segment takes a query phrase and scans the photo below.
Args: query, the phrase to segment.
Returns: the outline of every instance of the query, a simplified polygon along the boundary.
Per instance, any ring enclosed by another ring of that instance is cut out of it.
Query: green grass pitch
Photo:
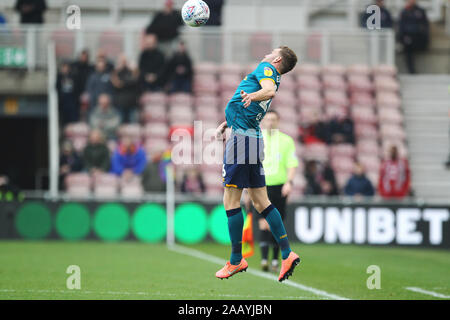
[[[259,276],[253,272],[240,273],[227,280],[216,279],[214,274],[221,266],[212,262],[170,250],[163,244],[148,244],[137,242],[122,242],[118,243],[45,241],[41,242],[11,241],[0,241],[0,299],[228,299],[329,299],[321,295]],[[416,287],[450,297],[450,252],[443,250],[318,244],[314,245],[294,244],[293,249],[302,257],[302,262],[289,280],[331,294],[350,299],[440,299],[430,295],[409,291],[405,287]],[[229,257],[229,247],[213,243],[203,243],[188,247],[224,260]],[[81,290],[69,290],[66,286],[66,270],[69,265],[78,265],[81,270]],[[381,289],[367,289],[366,282],[368,277],[367,268],[372,264],[381,268]],[[259,270],[259,249],[255,248],[255,255],[248,259],[250,269]]]

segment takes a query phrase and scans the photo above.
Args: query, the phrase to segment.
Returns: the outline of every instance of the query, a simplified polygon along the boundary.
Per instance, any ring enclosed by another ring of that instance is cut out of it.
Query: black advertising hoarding
[[[296,202],[288,204],[285,223],[290,241],[308,244],[316,243],[369,245],[416,246],[442,248],[450,248],[450,208],[446,206],[427,206],[396,204],[344,204],[304,203]],[[63,239],[59,231],[64,231],[64,226],[59,218],[67,206],[71,206],[72,211],[65,211],[70,224],[73,219],[68,216],[74,213],[74,206],[79,207],[85,213],[86,225],[92,226],[78,240],[86,239],[95,240],[100,240],[98,233],[94,232],[95,218],[102,207],[109,213],[107,219],[113,219],[113,212],[112,207],[118,207],[123,215],[131,221],[139,207],[145,205],[152,205],[152,202],[117,202],[113,203],[97,201],[71,202],[61,201],[27,200],[21,203],[17,202],[0,202],[0,239],[13,239],[28,238],[23,236],[24,232],[18,232],[21,226],[32,237],[42,239]],[[201,240],[218,241],[213,235],[214,224],[226,224],[225,212],[223,209],[223,219],[213,219],[213,214],[217,218],[217,208],[220,212],[220,203],[204,202],[197,199],[189,203],[183,202],[177,202],[176,209],[191,204],[189,211],[190,221],[194,225],[204,225],[205,230],[198,230],[205,233]],[[23,219],[18,219],[20,212],[24,213],[25,206],[32,221],[23,227]],[[119,239],[140,241],[131,231]],[[192,210],[203,211],[205,221],[196,221],[196,214]],[[258,240],[258,218],[253,217],[256,240]],[[229,238],[226,226],[222,229],[220,239]],[[162,210],[165,216],[165,203],[159,202]],[[39,212],[43,218],[33,221]],[[164,241],[163,236],[156,241]],[[43,233],[39,234],[38,226]],[[81,213],[76,209],[75,214]],[[71,232],[75,230],[65,230]]]

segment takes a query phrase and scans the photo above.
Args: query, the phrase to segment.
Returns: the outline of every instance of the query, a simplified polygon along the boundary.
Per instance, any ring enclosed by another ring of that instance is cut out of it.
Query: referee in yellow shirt
[[[283,220],[285,216],[287,198],[292,189],[296,169],[299,163],[295,150],[295,144],[293,139],[289,136],[279,131],[279,124],[280,118],[278,112],[269,109],[263,121],[264,156],[263,165],[269,199],[279,211]],[[268,255],[271,246],[273,249],[273,255],[271,264],[271,268],[275,273],[278,269],[279,249],[276,241],[273,237],[268,224],[264,218],[259,218],[260,240],[260,245],[262,257],[261,266],[264,271],[269,271]]]

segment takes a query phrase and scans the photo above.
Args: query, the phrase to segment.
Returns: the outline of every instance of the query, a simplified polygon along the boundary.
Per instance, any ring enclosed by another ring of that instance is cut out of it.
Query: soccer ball
[[[181,12],[184,23],[189,26],[194,27],[199,27],[205,24],[208,20],[210,15],[210,11],[208,5],[204,1],[200,0],[187,0],[183,6]]]

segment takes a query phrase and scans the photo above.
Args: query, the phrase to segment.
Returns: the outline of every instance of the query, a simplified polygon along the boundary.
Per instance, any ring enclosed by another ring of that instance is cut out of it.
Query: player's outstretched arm
[[[218,128],[216,129],[215,138],[218,140],[223,139],[223,134],[225,130],[227,127],[227,123],[225,120],[224,122],[220,124]]]
[[[258,91],[251,93],[247,93],[241,90],[241,95],[244,106],[246,108],[250,105],[252,101],[263,101],[271,99],[275,96],[276,91],[276,87],[274,82],[270,79],[265,79],[260,82],[260,84],[262,88]]]

